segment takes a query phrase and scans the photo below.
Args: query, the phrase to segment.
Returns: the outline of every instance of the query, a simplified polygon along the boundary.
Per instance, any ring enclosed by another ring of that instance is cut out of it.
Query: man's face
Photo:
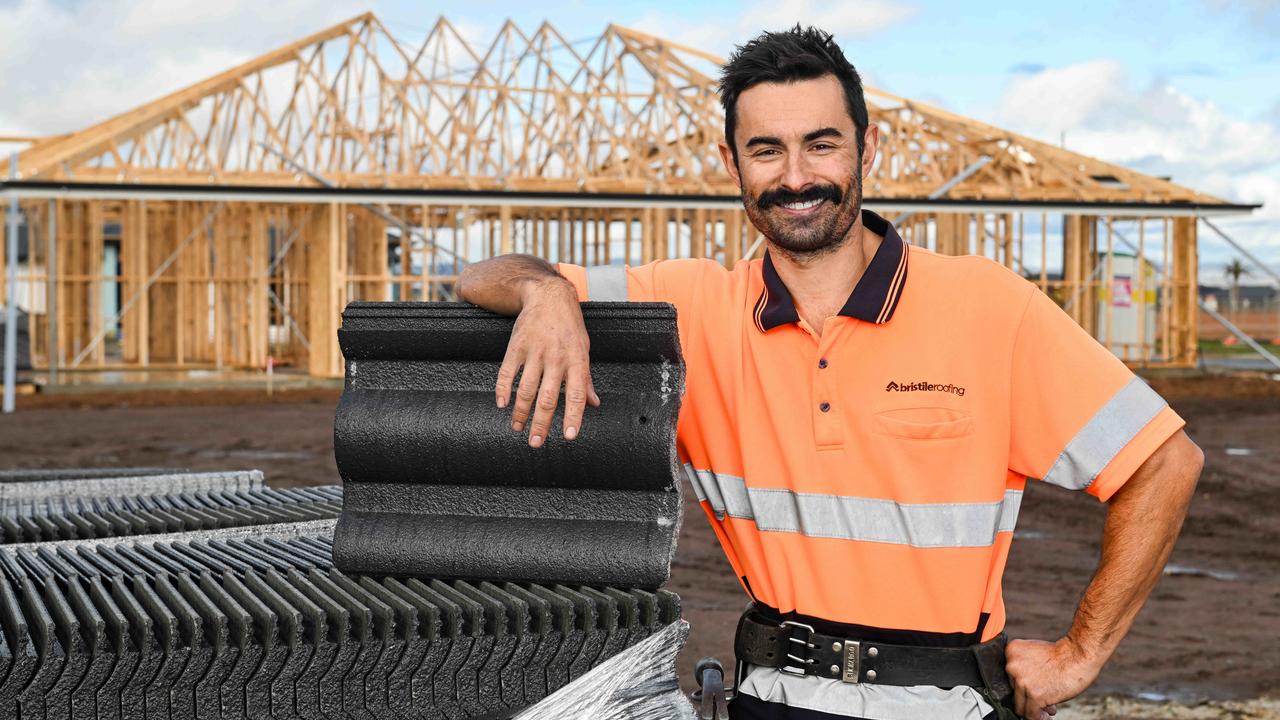
[[[874,156],[877,131],[873,124],[866,136],[865,167],[857,153],[857,130],[848,112],[842,86],[833,75],[791,83],[762,83],[749,88],[738,97],[735,136],[738,158],[736,166],[728,146],[721,145],[721,155],[741,189],[744,205],[750,221],[778,248],[798,258],[814,257],[843,245],[860,214],[862,178]]]

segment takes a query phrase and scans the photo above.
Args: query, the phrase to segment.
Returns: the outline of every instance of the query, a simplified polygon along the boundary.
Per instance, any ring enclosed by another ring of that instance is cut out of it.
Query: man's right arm
[[[512,415],[512,429],[520,433],[529,422],[529,445],[539,448],[546,439],[563,383],[565,395],[563,433],[567,440],[576,439],[586,405],[599,406],[599,399],[592,384],[589,366],[589,341],[583,321],[576,289],[548,263],[534,256],[509,254],[468,265],[458,279],[457,290],[460,298],[494,312],[517,317],[496,384],[496,403],[499,408],[507,407],[518,372],[521,376]]]

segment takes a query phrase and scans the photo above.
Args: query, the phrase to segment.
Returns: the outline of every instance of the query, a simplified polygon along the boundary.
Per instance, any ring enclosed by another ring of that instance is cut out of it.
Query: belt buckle
[[[845,683],[860,683],[860,642],[853,640],[845,640],[843,644],[843,656],[841,681]]]
[[[806,630],[808,636],[806,640],[802,640],[795,637],[788,637],[789,642],[803,645],[805,649],[803,653],[807,656],[809,650],[817,648],[812,642],[816,633],[815,629],[810,625],[793,621],[783,621],[778,628],[797,627]],[[791,675],[804,676],[808,665],[812,665],[815,661],[809,658],[787,653],[787,658],[798,664],[795,669],[788,665],[782,666],[778,669]]]

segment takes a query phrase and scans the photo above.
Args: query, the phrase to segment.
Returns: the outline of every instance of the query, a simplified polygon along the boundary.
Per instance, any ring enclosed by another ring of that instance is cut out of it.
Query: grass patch
[[[1213,356],[1257,355],[1255,351],[1245,343],[1241,342],[1235,345],[1225,345],[1222,341],[1214,340],[1198,340],[1199,354]],[[1275,345],[1270,345],[1266,339],[1254,338],[1258,343],[1269,350],[1274,352]]]

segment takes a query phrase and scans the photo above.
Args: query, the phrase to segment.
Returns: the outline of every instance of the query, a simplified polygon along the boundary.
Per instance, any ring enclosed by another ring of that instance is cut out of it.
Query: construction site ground
[[[1072,704],[1058,718],[1280,718],[1280,511],[1280,382],[1263,378],[1196,377],[1152,378],[1151,382],[1187,420],[1189,434],[1205,450],[1206,466],[1187,524],[1168,569],[1129,636],[1089,696]],[[330,387],[281,390],[269,397],[261,389],[178,390],[170,389],[105,392],[45,393],[20,397],[17,414],[0,417],[0,467],[163,466],[197,469],[259,468],[271,484],[282,486],[338,483],[333,457],[333,413],[339,390]],[[1106,507],[1090,497],[1031,482],[1024,501],[1004,585],[1011,636],[1053,639],[1064,633],[1097,559]],[[746,600],[699,508],[686,492],[686,513],[669,588],[681,594],[692,633],[680,667],[687,682],[696,658],[711,654],[731,663],[733,628]]]

